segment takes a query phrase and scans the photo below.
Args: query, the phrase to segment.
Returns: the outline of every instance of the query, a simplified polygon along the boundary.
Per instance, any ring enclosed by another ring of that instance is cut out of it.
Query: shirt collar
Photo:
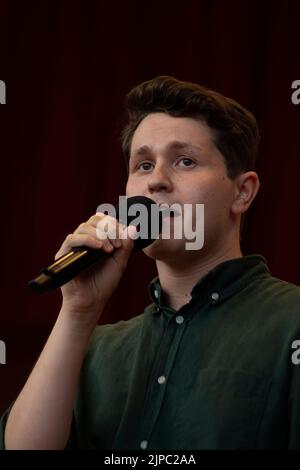
[[[196,283],[191,292],[192,298],[204,297],[209,302],[214,305],[224,300],[240,290],[250,282],[254,278],[258,276],[268,276],[270,273],[266,259],[260,255],[254,254],[230,260],[223,262],[216,266],[211,270]],[[158,276],[151,281],[148,288],[150,296],[157,308],[154,312],[158,312],[160,307],[162,307],[162,290]]]

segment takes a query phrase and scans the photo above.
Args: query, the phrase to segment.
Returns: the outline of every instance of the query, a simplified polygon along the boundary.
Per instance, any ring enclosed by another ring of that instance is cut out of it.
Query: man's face
[[[144,118],[133,135],[129,165],[129,175],[125,192],[128,197],[139,195],[150,197],[156,202],[171,205],[175,203],[184,204],[204,204],[205,224],[204,250],[222,242],[222,238],[233,228],[233,215],[231,211],[235,186],[234,181],[228,178],[224,158],[214,144],[212,131],[204,122],[191,118],[173,117],[164,113],[153,113]],[[156,259],[160,259],[184,253],[186,239],[156,240],[156,241],[144,250],[147,255]]]

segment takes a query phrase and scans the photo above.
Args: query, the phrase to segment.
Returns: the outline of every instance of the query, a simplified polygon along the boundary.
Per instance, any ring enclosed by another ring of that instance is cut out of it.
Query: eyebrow
[[[178,150],[189,149],[198,151],[202,151],[203,150],[201,147],[194,145],[189,142],[177,141],[172,141],[167,145],[166,149],[169,150]],[[153,146],[144,145],[140,147],[132,154],[138,156],[146,154],[152,153],[153,149]]]

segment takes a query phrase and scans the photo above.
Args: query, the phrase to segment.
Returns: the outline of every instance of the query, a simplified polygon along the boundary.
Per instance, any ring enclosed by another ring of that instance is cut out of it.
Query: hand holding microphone
[[[127,207],[126,220],[119,220],[118,207],[116,207],[117,219],[101,213],[97,213],[84,223],[80,224],[74,232],[66,237],[60,249],[55,256],[55,263],[41,270],[41,274],[28,283],[28,287],[37,293],[44,293],[61,286],[63,298],[63,304],[76,311],[97,311],[104,306],[116,288],[127,265],[130,254],[133,248],[140,249],[145,247],[156,239],[161,229],[161,219],[159,219],[159,225],[157,233],[153,233],[151,225],[151,217],[153,208],[160,209],[151,199],[141,196],[127,198]],[[148,236],[141,239],[133,240],[137,228],[133,225],[136,219],[129,212],[136,204],[143,204],[147,211],[147,220]],[[99,222],[105,222],[106,230],[101,235],[101,241],[97,233],[99,229]],[[110,238],[110,233],[114,233],[118,236]],[[126,222],[127,226],[122,222]]]

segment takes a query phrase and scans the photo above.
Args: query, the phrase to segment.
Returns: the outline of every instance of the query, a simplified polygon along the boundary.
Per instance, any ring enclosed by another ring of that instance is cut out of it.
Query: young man
[[[204,246],[198,250],[186,250],[186,239],[158,239],[143,251],[157,262],[158,277],[149,285],[153,303],[140,315],[113,325],[96,326],[104,306],[114,291],[126,266],[133,245],[131,229],[125,230],[123,238],[100,241],[96,233],[97,224],[106,215],[97,213],[67,237],[57,254],[56,259],[75,246],[86,245],[113,253],[106,261],[85,272],[62,287],[63,302],[57,321],[45,347],[27,382],[10,411],[2,417],[3,443],[7,449],[62,449],[66,448],[105,449],[242,449],[266,448],[300,449],[300,367],[292,360],[293,348],[300,336],[300,288],[272,277],[264,259],[257,255],[242,257],[239,240],[241,219],[259,190],[259,180],[254,168],[259,136],[254,117],[237,103],[199,85],[178,81],[171,77],[158,77],[137,87],[128,94],[129,122],[122,134],[123,148],[128,164],[127,196],[144,195],[161,204],[204,204]],[[117,222],[107,217],[106,221],[113,227]]]

